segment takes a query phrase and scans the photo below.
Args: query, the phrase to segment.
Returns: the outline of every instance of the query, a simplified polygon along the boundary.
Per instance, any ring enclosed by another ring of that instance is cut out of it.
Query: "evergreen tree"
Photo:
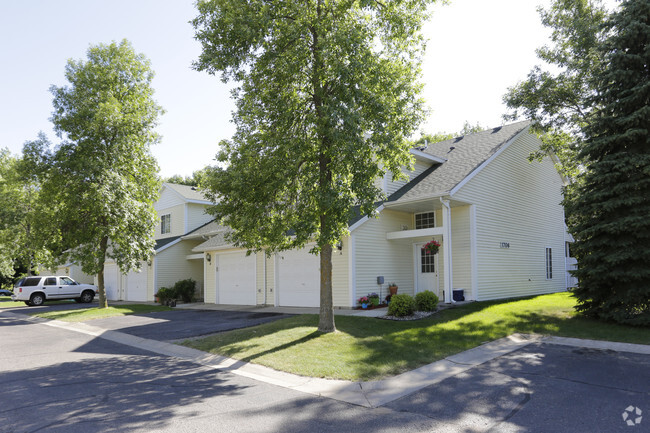
[[[624,323],[643,325],[650,325],[650,48],[650,2],[646,0],[628,0],[622,4],[620,11],[612,15],[606,25],[608,39],[601,44],[599,50],[604,61],[602,70],[594,74],[593,85],[597,92],[592,102],[597,108],[584,130],[586,142],[578,157],[586,168],[574,186],[569,189],[565,202],[570,229],[576,240],[574,251],[578,260],[579,287],[574,291],[578,301],[577,310],[589,316]]]

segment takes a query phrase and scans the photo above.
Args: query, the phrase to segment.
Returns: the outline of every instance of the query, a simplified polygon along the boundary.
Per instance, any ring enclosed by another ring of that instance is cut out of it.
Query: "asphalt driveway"
[[[91,320],[84,323],[108,330],[114,330],[143,338],[159,341],[176,341],[235,329],[244,328],[293,316],[288,314],[247,311],[184,310],[173,310],[158,312]]]
[[[174,310],[90,320],[83,323],[107,330],[114,330],[135,336],[160,341],[177,341],[236,329],[249,327],[293,316],[289,314],[266,312],[256,312],[249,309],[244,311],[196,310],[172,309]],[[14,303],[10,301],[5,301],[2,309],[8,312],[27,315],[41,312],[93,308],[98,306],[97,302],[86,304],[80,304],[73,302],[65,302],[47,303],[38,307],[28,307],[21,303]],[[6,305],[5,302],[11,302],[12,305]]]

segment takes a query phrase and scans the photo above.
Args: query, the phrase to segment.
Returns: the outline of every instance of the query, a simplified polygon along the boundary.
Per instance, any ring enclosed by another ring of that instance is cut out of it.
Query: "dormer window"
[[[161,216],[161,234],[164,234],[171,233],[171,214],[166,214]]]
[[[422,229],[431,228],[435,227],[435,212],[427,212],[415,214],[415,229]]]

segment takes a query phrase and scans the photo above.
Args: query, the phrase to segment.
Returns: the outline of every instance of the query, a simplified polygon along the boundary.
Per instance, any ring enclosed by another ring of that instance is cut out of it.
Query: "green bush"
[[[438,296],[432,292],[428,290],[421,292],[416,294],[415,299],[416,309],[417,311],[430,312],[436,310],[439,300]]]
[[[156,295],[158,298],[161,305],[165,305],[167,302],[176,298],[176,294],[173,288],[161,287],[158,291]]]
[[[397,294],[392,296],[388,308],[388,315],[399,317],[409,316],[414,313],[415,307],[415,302],[414,298],[407,294]]]
[[[175,297],[180,298],[184,302],[188,303],[193,301],[195,297],[196,281],[190,278],[189,279],[181,280],[175,283],[173,288]]]

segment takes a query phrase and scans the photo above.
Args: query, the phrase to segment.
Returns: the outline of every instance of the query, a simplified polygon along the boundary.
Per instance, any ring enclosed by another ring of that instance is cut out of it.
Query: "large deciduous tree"
[[[310,241],[316,241],[314,252],[320,253],[320,332],[335,331],[332,292],[332,246],[346,235],[352,207],[359,204],[362,214],[371,215],[382,193],[372,182],[387,171],[401,175],[401,166],[411,164],[408,138],[423,118],[423,103],[420,97],[420,63],[424,45],[420,30],[432,0],[318,0],[271,2],[260,0],[206,0],[197,2],[199,16],[192,21],[203,50],[194,68],[236,82],[234,96],[237,108],[234,117],[236,132],[231,140],[222,142],[217,166],[212,168],[204,185],[217,203],[211,211],[234,230],[232,238],[235,243],[252,251],[270,251],[301,247]]]
[[[544,66],[535,66],[528,75],[527,79],[508,89],[503,99],[510,112],[505,119],[512,120],[522,117],[533,120],[532,130],[540,136],[543,144],[531,158],[541,158],[550,151],[557,155],[561,163],[559,167],[563,174],[571,178],[577,175],[579,166],[576,155],[584,138],[582,131],[593,108],[590,98],[595,92],[592,82],[592,76],[600,70],[602,61],[597,49],[598,44],[604,39],[603,24],[608,15],[601,0],[555,0],[547,10],[539,9],[543,25],[552,30],[551,36],[552,46],[543,46],[536,51],[538,58],[544,62]]]
[[[622,3],[620,12],[613,14],[606,27],[608,39],[599,46],[598,54],[602,57],[602,70],[594,73],[590,84],[597,92],[591,100],[596,108],[584,130],[587,141],[578,156],[586,168],[572,188],[565,202],[570,228],[576,240],[574,251],[578,259],[579,286],[574,290],[578,300],[577,310],[588,315],[624,323],[643,325],[650,325],[650,58],[650,3],[646,0],[629,0]]]
[[[151,82],[154,75],[149,62],[142,54],[135,53],[130,43],[125,40],[119,43],[101,44],[89,48],[86,61],[69,60],[64,73],[70,85],[60,87],[52,86],[54,111],[51,119],[59,136],[64,139],[50,157],[48,175],[43,185],[43,194],[54,211],[53,225],[60,231],[62,245],[68,248],[65,257],[81,265],[84,272],[97,275],[101,307],[107,307],[104,284],[104,263],[109,258],[113,258],[123,272],[139,267],[141,260],[146,260],[153,251],[153,238],[156,216],[153,206],[159,192],[158,167],[149,147],[160,139],[154,130],[162,108],[154,101]]]
[[[23,155],[17,156],[11,155],[7,149],[0,149],[0,274],[4,276],[5,281],[13,280],[15,269],[22,269],[31,274],[37,265],[50,263],[51,256],[45,247],[43,225],[48,220],[49,209],[40,205],[40,200],[42,160],[41,152],[49,147],[49,142],[42,132],[36,140],[24,143]]]

